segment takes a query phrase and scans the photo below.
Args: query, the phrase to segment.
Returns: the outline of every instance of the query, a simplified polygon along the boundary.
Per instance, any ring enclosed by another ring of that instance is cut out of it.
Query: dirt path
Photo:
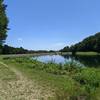
[[[15,73],[17,78],[15,79],[17,80],[9,81],[5,83],[0,80],[0,100],[48,100],[48,97],[52,97],[53,96],[52,92],[48,90],[49,91],[44,91],[45,89],[37,84],[36,84],[35,80],[34,82],[23,75],[20,71],[13,67],[7,65],[2,62],[0,62],[0,64],[8,68],[13,72]]]

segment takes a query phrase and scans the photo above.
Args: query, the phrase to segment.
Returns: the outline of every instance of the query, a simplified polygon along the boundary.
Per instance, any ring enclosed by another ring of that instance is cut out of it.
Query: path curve
[[[6,85],[5,89],[6,88],[7,89],[2,90],[6,95],[3,96],[3,100],[42,100],[40,99],[44,100],[48,100],[48,97],[52,97],[54,95],[49,91],[46,92],[48,93],[42,93],[45,91],[43,91],[41,86],[37,85],[35,81],[34,82],[26,77],[18,70],[14,67],[13,66],[9,66],[6,64],[2,62],[0,62],[0,64],[10,69],[10,70],[16,74],[17,80],[7,82]]]

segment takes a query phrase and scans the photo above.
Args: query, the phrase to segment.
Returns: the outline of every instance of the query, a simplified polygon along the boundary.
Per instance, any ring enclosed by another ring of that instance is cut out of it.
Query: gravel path
[[[26,77],[18,70],[14,67],[11,67],[10,65],[10,67],[2,62],[0,62],[1,65],[8,68],[13,72],[14,72],[17,78],[16,80],[12,80],[5,83],[6,82],[3,82],[0,78],[0,100],[48,100],[49,97],[53,97],[54,94],[50,91],[50,90],[49,88],[46,92],[45,89],[37,84],[36,83],[35,81],[31,80]]]

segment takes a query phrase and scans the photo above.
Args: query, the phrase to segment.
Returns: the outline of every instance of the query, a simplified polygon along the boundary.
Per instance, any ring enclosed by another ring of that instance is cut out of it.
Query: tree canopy
[[[94,35],[90,36],[86,38],[82,41],[74,45],[73,45],[68,48],[69,47],[65,47],[60,51],[66,51],[67,53],[68,50],[72,52],[75,51],[73,52],[79,51],[83,51],[84,52],[89,51],[100,52],[100,32],[99,32]]]
[[[7,33],[8,19],[6,15],[6,7],[8,6],[3,3],[4,0],[0,0],[0,43],[2,46],[2,42],[3,43],[7,36],[7,34],[5,33]]]

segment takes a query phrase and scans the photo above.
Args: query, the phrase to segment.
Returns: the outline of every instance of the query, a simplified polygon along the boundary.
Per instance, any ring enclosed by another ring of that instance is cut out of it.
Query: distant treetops
[[[2,45],[7,36],[7,33],[6,35],[8,28],[7,29],[8,23],[8,19],[6,15],[6,10],[5,12],[7,5],[6,5],[2,2],[5,0],[0,0],[0,45]]]
[[[100,32],[99,32],[94,35],[90,36],[86,38],[82,41],[76,44],[69,47],[70,46],[67,46],[60,50],[62,52],[70,52],[71,50],[71,52],[84,51],[82,52],[92,51],[100,53]]]

